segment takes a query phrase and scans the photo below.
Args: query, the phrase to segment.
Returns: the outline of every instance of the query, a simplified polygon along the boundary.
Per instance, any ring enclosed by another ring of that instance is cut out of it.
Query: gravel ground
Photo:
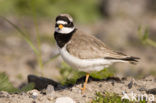
[[[64,87],[66,88],[60,87],[56,87],[56,85],[53,85],[53,83],[50,84],[45,78],[39,79],[42,81],[39,83],[45,83],[44,79],[45,80],[46,80],[48,86],[47,87],[47,88],[40,91],[36,90],[36,89],[29,91],[25,93],[14,94],[10,94],[6,92],[0,92],[0,99],[1,103],[60,103],[58,99],[59,98],[64,100],[64,101],[63,103],[67,103],[65,101],[71,100],[69,99],[71,99],[77,103],[89,103],[95,98],[95,94],[98,92],[105,93],[103,92],[115,93],[121,95],[119,96],[123,96],[123,92],[130,96],[131,98],[131,94],[132,92],[136,94],[136,95],[147,94],[148,96],[148,98],[152,98],[152,95],[155,100],[156,96],[156,79],[150,76],[140,80],[135,80],[132,78],[110,78],[103,80],[94,80],[91,78],[89,83],[88,83],[86,91],[82,95],[80,88],[82,86],[81,82],[80,84],[77,84],[71,87]],[[68,102],[70,103],[74,103],[75,102]],[[64,97],[65,98],[60,98],[60,97]],[[38,79],[41,77],[37,77]],[[60,88],[59,90],[57,89]]]

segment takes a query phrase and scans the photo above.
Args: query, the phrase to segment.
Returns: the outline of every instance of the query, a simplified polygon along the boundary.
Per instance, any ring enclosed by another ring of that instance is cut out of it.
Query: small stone
[[[99,87],[102,87],[102,84],[99,84]]]
[[[48,85],[46,89],[46,95],[53,95],[55,93],[54,88],[52,85]]]
[[[115,81],[113,81],[111,83],[113,87],[115,85]]]
[[[146,91],[147,93],[156,95],[156,88],[152,88],[154,89],[150,89]]]
[[[48,99],[50,101],[52,101],[55,93],[54,88],[52,85],[48,85],[46,89],[47,100]]]
[[[128,84],[128,88],[131,89],[133,85],[133,81],[132,81]]]
[[[33,92],[32,96],[33,95],[34,96],[38,96],[38,93],[37,92]]]
[[[36,103],[36,101],[32,101],[32,103]]]
[[[137,90],[141,91],[146,91],[146,88],[142,87]]]
[[[84,95],[81,97],[86,97],[86,95]]]
[[[39,92],[38,90],[32,90],[27,93],[29,94],[31,98],[36,99],[40,93]]]
[[[57,98],[55,103],[76,103],[72,98],[68,97],[61,97]]]

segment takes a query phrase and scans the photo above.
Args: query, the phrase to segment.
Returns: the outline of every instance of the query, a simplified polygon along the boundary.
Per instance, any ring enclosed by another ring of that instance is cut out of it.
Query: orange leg
[[[83,88],[81,88],[83,94],[84,90],[85,92],[87,82],[88,82],[89,77],[89,73],[87,73],[86,76],[85,82],[83,86]]]

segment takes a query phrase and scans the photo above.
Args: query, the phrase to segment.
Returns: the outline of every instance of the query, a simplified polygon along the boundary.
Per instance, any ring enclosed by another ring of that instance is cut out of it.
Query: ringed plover
[[[80,71],[86,72],[86,79],[82,89],[82,91],[84,91],[86,87],[87,82],[89,77],[89,73],[96,71],[99,71],[112,64],[118,62],[128,62],[134,64],[139,61],[138,60],[139,58],[138,57],[128,56],[122,53],[116,52],[110,49],[101,41],[93,36],[82,32],[77,29],[74,24],[71,16],[67,14],[61,14],[56,17],[55,31],[54,34],[55,41],[56,40],[60,55],[61,55],[64,61],[72,67],[79,70]]]

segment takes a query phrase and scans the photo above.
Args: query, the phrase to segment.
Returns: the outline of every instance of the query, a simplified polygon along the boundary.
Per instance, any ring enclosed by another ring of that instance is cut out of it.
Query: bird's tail
[[[120,60],[131,62],[129,63],[133,64],[136,64],[140,58],[131,56],[123,58],[120,58]]]
[[[118,60],[122,61],[126,61],[132,64],[136,64],[140,58],[131,56],[127,56],[123,58],[118,58],[106,57],[105,59]]]

